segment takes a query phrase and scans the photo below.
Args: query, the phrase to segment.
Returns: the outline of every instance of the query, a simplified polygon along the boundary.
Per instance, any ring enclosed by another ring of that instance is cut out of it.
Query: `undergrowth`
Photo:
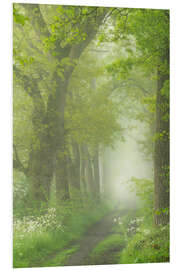
[[[142,206],[138,213],[138,217],[126,224],[126,229],[124,225],[118,229],[124,232],[124,236],[128,238],[128,243],[122,252],[119,253],[119,259],[118,263],[124,264],[139,263],[146,263],[169,262],[169,224],[156,226],[154,224],[154,219],[153,214],[154,210],[153,205],[153,181],[146,179],[141,179],[131,178],[131,186],[136,192],[136,193],[140,198],[142,202]]]
[[[113,234],[109,236],[97,245],[90,255],[91,262],[95,264],[106,264],[110,263],[119,264],[148,263],[169,262],[169,224],[165,225],[157,226],[154,225],[153,216],[153,182],[152,180],[132,178],[130,182],[131,186],[131,190],[135,190],[137,195],[141,198],[141,207],[137,211],[133,210],[128,212],[124,217],[118,216],[114,218]]]
[[[79,194],[72,190],[73,194],[73,199],[57,204],[54,189],[51,190],[51,199],[48,208],[43,207],[39,209],[31,207],[29,207],[28,183],[27,180],[23,174],[14,173],[13,206],[13,268],[19,268],[48,265],[63,265],[68,256],[77,249],[73,242],[82,237],[82,236],[91,225],[101,219],[110,210],[115,206],[104,200],[98,203],[90,197],[81,195],[81,199]],[[28,185],[24,187],[24,182]]]
[[[42,266],[44,260],[50,255],[50,256],[65,248],[71,242],[80,238],[91,225],[99,220],[109,209],[105,202],[98,205],[91,201],[89,202],[88,207],[81,207],[74,201],[72,202],[68,202],[60,207],[53,208],[49,208],[46,214],[42,214],[38,216],[29,216],[21,218],[14,218],[13,248],[13,268],[28,267],[38,265]],[[59,263],[63,263],[66,258],[66,255],[63,250],[59,255]],[[56,263],[52,261],[53,266]]]
[[[120,260],[119,258],[119,263],[123,264],[140,263],[150,263],[165,262],[169,262],[169,225],[156,227],[149,225],[144,225],[143,223],[143,225],[139,227],[133,238],[129,240],[128,244],[124,250],[119,254]]]

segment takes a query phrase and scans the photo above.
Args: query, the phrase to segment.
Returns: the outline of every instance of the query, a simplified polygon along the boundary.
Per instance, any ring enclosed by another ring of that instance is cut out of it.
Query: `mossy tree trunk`
[[[165,72],[159,69],[158,70],[157,97],[156,102],[156,135],[157,137],[155,141],[154,164],[154,175],[155,191],[154,189],[155,199],[154,205],[155,209],[155,214],[154,216],[156,225],[163,224],[167,224],[169,221],[169,95],[168,91],[169,85],[169,70]],[[169,67],[169,50],[167,52],[161,61],[167,61]],[[162,90],[166,88],[166,91]]]

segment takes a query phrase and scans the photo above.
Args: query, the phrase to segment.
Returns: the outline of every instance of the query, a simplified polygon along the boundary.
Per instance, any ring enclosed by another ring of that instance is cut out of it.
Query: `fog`
[[[133,121],[135,128],[126,131],[124,135],[126,141],[117,140],[114,148],[106,148],[106,149],[102,158],[102,164],[105,168],[104,173],[108,175],[107,178],[110,179],[108,188],[110,192],[111,200],[114,200],[119,203],[124,207],[131,207],[135,208],[140,206],[141,203],[138,197],[136,196],[135,191],[132,191],[132,184],[128,181],[133,177],[141,179],[143,178],[148,179],[152,179],[153,175],[153,166],[151,158],[145,159],[142,152],[140,150],[138,139],[143,139],[143,135],[146,130],[147,132],[147,127],[138,121]],[[101,177],[103,174],[103,170],[101,167]]]

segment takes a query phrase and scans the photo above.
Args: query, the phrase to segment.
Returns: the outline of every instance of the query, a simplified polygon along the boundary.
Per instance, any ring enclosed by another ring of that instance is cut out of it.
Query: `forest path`
[[[107,214],[99,221],[92,225],[80,239],[71,242],[64,248],[46,257],[41,259],[35,263],[34,261],[32,265],[28,267],[38,267],[61,266],[72,266],[89,265],[93,264],[90,257],[91,252],[95,247],[99,243],[107,237],[113,233],[114,223],[114,218],[121,217],[130,213],[136,211],[136,209],[128,208],[121,209],[117,206],[116,208]],[[111,262],[108,260],[107,264]]]
[[[90,253],[97,244],[103,240],[109,235],[112,233],[112,229],[114,224],[114,218],[116,217],[120,217],[128,213],[127,209],[120,210],[116,209],[107,215],[103,217],[100,221],[96,223],[92,226],[89,229],[79,242],[79,249],[71,255],[64,265],[68,266],[87,265],[91,264],[90,263],[88,259]]]

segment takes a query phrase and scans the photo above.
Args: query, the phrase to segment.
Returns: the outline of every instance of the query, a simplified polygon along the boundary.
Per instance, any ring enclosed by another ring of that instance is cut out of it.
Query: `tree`
[[[104,82],[107,78],[104,63],[102,63],[102,59],[97,57],[96,53],[92,53],[93,49],[96,45],[96,40],[88,46],[79,60],[79,63],[71,78],[69,86],[65,114],[65,128],[67,140],[67,144],[70,149],[69,152],[72,152],[72,159],[76,164],[76,168],[78,171],[78,176],[80,171],[81,186],[83,186],[84,191],[94,198],[100,198],[100,188],[99,157],[102,153],[102,149],[106,146],[112,146],[116,138],[122,135],[122,130],[121,126],[118,122],[119,114],[119,103],[113,100],[107,94],[104,88]],[[77,149],[80,149],[80,165],[77,161],[79,160],[79,153],[75,159],[75,157],[73,149],[75,144]],[[77,180],[74,176],[71,182],[74,187]]]
[[[154,206],[155,210],[154,214],[155,224],[166,224],[169,220],[168,207],[169,209],[169,131],[169,10],[154,10],[134,9],[127,13],[125,23],[121,18],[115,17],[117,18],[114,37],[117,39],[122,37],[128,39],[130,43],[134,36],[137,53],[133,56],[123,61],[116,62],[116,70],[120,70],[122,74],[127,74],[132,67],[139,65],[144,68],[145,74],[155,74],[157,84],[156,91],[156,104],[155,133],[154,156],[154,182],[155,188],[154,192],[155,196]],[[122,32],[118,30],[122,28]]]
[[[154,203],[155,211],[155,224],[166,224],[169,220],[168,207],[169,209],[169,172],[168,174],[169,166],[169,10],[139,10],[136,14],[136,25],[134,24],[134,29],[136,29],[135,35],[139,46],[145,57],[147,67],[156,68],[157,72],[157,81],[156,104],[156,116],[155,129],[156,135],[154,153],[154,169],[155,199]]]
[[[50,186],[54,170],[54,160],[56,160],[55,166],[57,197],[61,198],[60,192],[64,198],[68,198],[67,169],[67,159],[65,145],[64,116],[64,112],[66,104],[66,97],[68,85],[71,75],[75,68],[77,61],[84,50],[97,33],[98,28],[108,10],[103,8],[70,7],[24,4],[18,5],[28,17],[29,22],[25,31],[27,42],[23,52],[26,56],[30,50],[33,55],[33,61],[29,61],[29,58],[23,58],[15,55],[14,73],[19,83],[31,98],[33,103],[32,123],[33,125],[33,138],[31,150],[29,153],[29,162],[30,166],[26,168],[27,174],[31,184],[31,193],[38,205],[40,202],[48,203]],[[26,34],[29,29],[31,37],[36,40],[33,43]],[[52,61],[51,68],[46,68],[50,61]],[[48,81],[44,87],[43,80]],[[51,18],[47,17],[47,10]],[[46,66],[42,67],[45,62]],[[25,29],[21,27],[22,31]]]

